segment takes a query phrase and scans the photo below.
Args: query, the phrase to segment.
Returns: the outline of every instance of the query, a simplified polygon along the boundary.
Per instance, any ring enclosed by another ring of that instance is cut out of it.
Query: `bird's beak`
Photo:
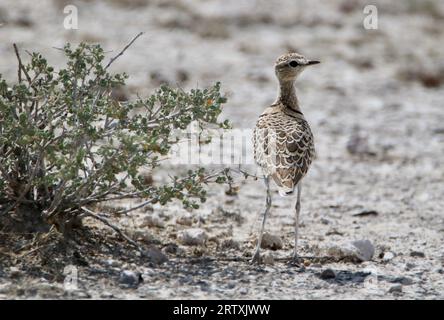
[[[316,60],[315,60],[312,60],[308,61],[307,65],[311,65],[318,64],[321,62]]]

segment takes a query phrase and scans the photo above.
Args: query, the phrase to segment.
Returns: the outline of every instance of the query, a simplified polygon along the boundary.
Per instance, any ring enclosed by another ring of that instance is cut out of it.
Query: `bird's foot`
[[[303,258],[302,260],[296,252],[292,257],[290,261],[290,264],[297,267],[303,267]]]
[[[252,258],[250,262],[252,264],[260,264],[261,262],[261,258],[259,252],[260,251],[256,251]]]

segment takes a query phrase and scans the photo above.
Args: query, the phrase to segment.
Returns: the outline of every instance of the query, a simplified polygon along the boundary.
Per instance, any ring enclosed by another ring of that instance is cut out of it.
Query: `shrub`
[[[9,215],[21,208],[35,212],[47,223],[56,225],[62,232],[68,232],[71,226],[79,217],[92,214],[94,205],[113,199],[129,199],[140,198],[145,201],[133,209],[152,203],[165,204],[173,199],[180,199],[185,207],[197,208],[200,201],[205,201],[206,194],[204,184],[210,181],[224,182],[225,172],[208,174],[201,167],[182,177],[172,177],[172,181],[164,185],[155,186],[145,182],[141,168],[152,170],[160,165],[160,161],[177,141],[171,138],[175,130],[184,129],[195,120],[203,129],[211,124],[226,128],[229,123],[217,121],[225,98],[221,95],[219,82],[207,89],[197,89],[186,92],[163,85],[149,98],[126,102],[117,102],[112,99],[111,92],[114,88],[125,85],[126,74],[110,74],[108,68],[130,45],[104,65],[104,50],[99,45],[81,44],[75,48],[67,44],[62,50],[67,60],[65,67],[56,71],[40,53],[29,53],[30,61],[24,65],[15,45],[18,62],[18,82],[13,85],[0,76],[0,216]]]

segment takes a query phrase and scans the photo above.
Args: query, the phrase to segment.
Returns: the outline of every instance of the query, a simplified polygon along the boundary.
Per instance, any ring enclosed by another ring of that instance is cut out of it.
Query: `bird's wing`
[[[314,151],[313,136],[309,126],[305,119],[297,119],[289,117],[285,115],[267,116],[260,118],[256,126],[254,135],[255,155],[256,162],[262,167],[265,175],[270,175],[278,186],[285,189],[284,192],[292,192],[297,184],[307,172],[310,165],[314,157]]]

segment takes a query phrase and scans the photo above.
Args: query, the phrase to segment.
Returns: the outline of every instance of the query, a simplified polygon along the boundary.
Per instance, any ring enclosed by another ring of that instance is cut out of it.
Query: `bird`
[[[270,186],[270,179],[276,184],[280,196],[286,197],[294,195],[296,188],[296,194],[294,234],[294,251],[291,261],[297,264],[301,262],[297,252],[299,219],[301,200],[302,180],[307,173],[311,164],[315,157],[314,138],[311,129],[300,108],[295,89],[295,80],[306,67],[320,63],[318,60],[310,60],[300,54],[292,52],[279,56],[274,65],[275,73],[279,83],[279,91],[278,96],[274,103],[267,107],[259,117],[256,123],[253,134],[254,158],[257,165],[262,169],[266,190],[266,204],[262,219],[262,222],[255,251],[251,260],[252,263],[261,263],[260,250],[266,219],[271,207],[272,201]]]

